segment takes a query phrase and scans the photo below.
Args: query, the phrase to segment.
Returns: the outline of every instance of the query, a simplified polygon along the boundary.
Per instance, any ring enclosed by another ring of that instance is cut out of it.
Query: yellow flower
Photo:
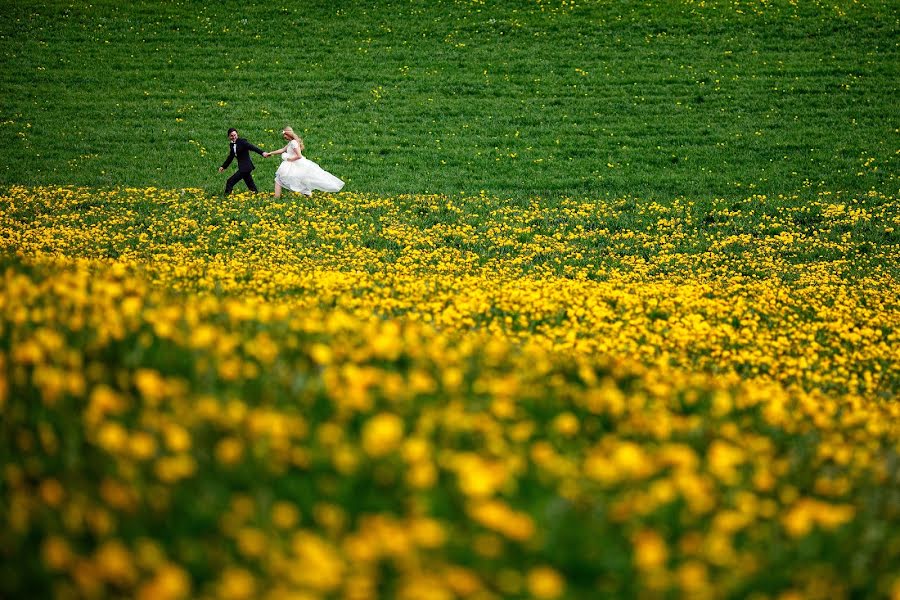
[[[70,563],[72,559],[72,552],[68,543],[60,537],[56,536],[51,536],[45,540],[42,546],[42,554],[45,564],[52,570],[60,571],[66,568]]]
[[[396,449],[402,440],[404,431],[404,422],[399,416],[389,413],[381,413],[369,419],[364,425],[362,432],[362,445],[364,449],[370,456],[379,457],[386,455]]]
[[[437,469],[433,463],[429,461],[422,461],[415,463],[409,467],[406,472],[406,481],[412,488],[419,489],[426,489],[432,487],[437,481],[438,473]]]
[[[101,498],[111,507],[122,510],[130,510],[134,503],[133,491],[129,487],[110,477],[106,477],[102,481],[99,488]]]
[[[179,566],[167,562],[161,567],[150,581],[141,586],[138,592],[138,600],[179,600],[190,597],[191,585],[190,578],[187,572]]]
[[[739,476],[737,469],[745,460],[745,455],[743,451],[735,446],[720,440],[715,440],[710,445],[707,458],[710,471],[722,481],[727,484],[735,484]]]
[[[668,552],[666,544],[663,538],[656,531],[645,529],[635,534],[632,539],[632,544],[634,548],[634,561],[639,570],[644,571],[649,571],[657,569],[665,565],[668,557]]]
[[[129,449],[132,456],[140,460],[145,460],[151,458],[157,452],[157,445],[155,437],[151,434],[146,432],[135,432],[129,440]]]
[[[612,455],[612,459],[620,472],[627,477],[634,478],[641,478],[649,475],[652,471],[653,462],[651,458],[639,444],[628,441],[623,441],[616,446]]]
[[[175,423],[168,423],[164,429],[164,434],[167,447],[174,452],[185,452],[191,447],[191,440],[190,435],[186,429],[180,425]]]
[[[267,545],[267,540],[263,532],[258,529],[250,527],[246,527],[238,531],[236,540],[238,549],[245,557],[256,558],[261,556],[265,550]]]
[[[131,552],[119,540],[111,540],[103,544],[96,552],[95,561],[99,572],[103,578],[118,585],[125,585],[133,583],[137,577],[137,572]]]
[[[527,586],[529,591],[535,598],[544,599],[554,599],[559,597],[564,593],[565,587],[565,581],[558,571],[548,566],[538,566],[529,570],[526,577]]]
[[[123,299],[120,305],[122,312],[122,314],[128,317],[134,317],[138,315],[142,308],[142,302],[141,298],[134,296],[130,296],[124,299]]]
[[[284,501],[276,501],[272,508],[271,518],[274,525],[281,529],[288,530],[294,528],[300,520],[300,514],[297,508],[291,503]]]
[[[52,478],[41,481],[40,490],[40,495],[42,499],[48,506],[57,507],[61,504],[65,496],[65,490],[58,480]]]
[[[553,420],[552,427],[560,434],[567,437],[571,437],[577,434],[580,428],[580,424],[578,418],[570,412],[565,412],[560,414]]]
[[[416,573],[407,577],[403,580],[397,595],[397,600],[452,600],[456,597],[452,591],[444,587],[444,582],[433,575],[421,573]]]
[[[79,559],[75,561],[70,569],[70,573],[82,596],[89,597],[98,597],[102,595],[103,583],[98,568],[93,561],[86,559]]]
[[[348,444],[341,444],[332,451],[332,460],[335,467],[338,472],[345,476],[351,476],[356,469],[359,463],[359,457],[358,453],[354,447]]]
[[[483,588],[482,582],[476,573],[470,569],[456,566],[449,566],[444,573],[444,578],[448,587],[454,591],[457,597],[465,598],[471,596]]]
[[[190,345],[194,348],[201,349],[210,348],[215,344],[217,336],[217,331],[215,327],[207,324],[200,324],[191,331]]]
[[[392,320],[383,324],[370,343],[375,355],[390,360],[395,360],[402,350],[404,341],[402,337],[402,332],[398,324]]]
[[[255,358],[262,364],[270,364],[274,362],[279,353],[279,349],[277,345],[267,333],[260,333],[254,338],[245,343],[245,351],[251,356]]]
[[[528,514],[516,511],[500,500],[484,500],[469,507],[469,512],[474,520],[488,528],[498,532],[513,540],[523,542],[531,538],[535,530],[534,522]]]
[[[326,593],[336,590],[344,580],[345,566],[340,556],[332,545],[313,533],[303,531],[295,534],[292,540],[292,547],[296,561],[296,568],[290,571],[289,575],[293,582]]]
[[[825,529],[833,529],[853,519],[855,515],[855,508],[850,505],[835,505],[809,498],[799,498],[781,518],[782,525],[790,536],[797,538],[805,536],[817,525]]]
[[[219,441],[215,448],[215,454],[218,461],[222,464],[228,466],[233,466],[241,460],[244,450],[244,445],[242,441],[235,437],[226,437]]]
[[[253,575],[245,569],[238,567],[227,567],[222,574],[218,585],[219,589],[219,597],[228,600],[249,600],[256,597],[257,587],[257,582]]]
[[[107,414],[118,414],[124,410],[127,405],[124,398],[107,385],[97,385],[91,392],[87,408],[85,411],[85,419],[88,424],[95,425],[103,419]]]
[[[446,533],[443,526],[437,520],[425,517],[413,519],[410,525],[410,533],[415,543],[424,548],[438,548],[444,544],[446,537]]]
[[[165,380],[157,371],[150,369],[143,368],[136,371],[134,377],[134,382],[142,396],[151,406],[155,405],[163,398],[167,391],[167,386]]]
[[[815,516],[816,522],[822,527],[827,530],[834,529],[852,520],[855,516],[856,510],[854,506],[846,504],[840,505],[835,505],[824,502],[818,502]]]
[[[411,437],[404,442],[402,452],[404,459],[411,463],[426,460],[429,458],[431,450],[428,442],[424,439],[420,437]]]
[[[235,381],[241,376],[243,363],[239,358],[233,357],[222,359],[218,366],[218,373],[221,378],[226,381]]]
[[[331,363],[333,358],[333,354],[330,348],[324,344],[313,344],[309,350],[310,356],[317,365],[327,365]]]
[[[100,426],[97,437],[99,445],[105,450],[110,453],[115,453],[123,449],[128,441],[128,436],[127,432],[123,426],[116,422],[106,422]]]
[[[478,498],[485,498],[494,494],[506,483],[508,475],[507,470],[500,462],[486,459],[474,453],[466,452],[458,455],[453,462],[453,467],[458,477],[460,490],[467,496]]]
[[[171,483],[190,477],[195,474],[197,467],[196,461],[191,454],[182,453],[174,456],[164,456],[158,459],[155,465],[154,469],[157,476],[162,482]]]
[[[677,568],[677,577],[680,587],[685,591],[687,595],[698,592],[709,586],[707,567],[701,562],[694,560],[683,563]]]

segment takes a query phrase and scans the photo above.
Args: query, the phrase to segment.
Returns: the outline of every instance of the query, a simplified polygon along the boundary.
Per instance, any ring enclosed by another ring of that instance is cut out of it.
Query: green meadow
[[[384,194],[485,192],[505,197],[541,196],[743,198],[751,194],[808,194],[818,190],[895,193],[898,140],[898,4],[894,1],[701,1],[337,2],[271,3],[235,2],[27,2],[3,0],[0,28],[0,135],[5,140],[0,185],[76,184],[85,186],[196,187],[219,193],[226,177],[215,172],[226,156],[226,129],[232,126],[264,149],[281,147],[280,128],[289,123],[305,138],[308,156],[347,181],[347,190]],[[257,159],[256,182],[268,191],[277,162]]]

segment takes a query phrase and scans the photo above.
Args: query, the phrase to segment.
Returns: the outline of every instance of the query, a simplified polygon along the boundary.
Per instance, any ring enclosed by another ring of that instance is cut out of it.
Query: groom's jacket
[[[236,156],[238,163],[238,170],[241,172],[249,172],[256,169],[250,158],[249,153],[251,150],[261,155],[263,154],[263,151],[243,138],[239,138],[234,142],[229,142],[229,154],[222,166],[223,169],[228,167]]]

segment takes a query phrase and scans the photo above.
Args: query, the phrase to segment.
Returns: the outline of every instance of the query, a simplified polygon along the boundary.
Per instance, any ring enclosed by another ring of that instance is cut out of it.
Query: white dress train
[[[308,196],[315,190],[320,190],[328,192],[339,192],[344,185],[343,181],[323,169],[316,163],[302,156],[299,150],[299,143],[296,139],[288,144],[287,149],[282,155],[282,162],[275,174],[275,182],[292,191],[302,193]],[[298,160],[287,160],[299,156]]]

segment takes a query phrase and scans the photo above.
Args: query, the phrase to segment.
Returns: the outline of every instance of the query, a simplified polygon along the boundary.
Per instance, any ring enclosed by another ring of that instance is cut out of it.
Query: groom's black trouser
[[[252,177],[252,171],[240,172],[242,171],[237,171],[227,180],[225,190],[225,195],[230,194],[235,184],[242,179],[243,179],[248,188],[251,192],[257,192],[258,190]]]

